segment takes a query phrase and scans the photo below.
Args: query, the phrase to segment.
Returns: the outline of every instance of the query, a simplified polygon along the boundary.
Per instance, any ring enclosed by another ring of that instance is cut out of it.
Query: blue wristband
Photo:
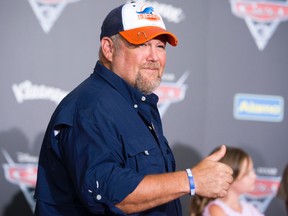
[[[190,187],[190,194],[191,196],[195,195],[195,190],[194,177],[193,177],[191,169],[186,169],[187,174],[188,176]]]

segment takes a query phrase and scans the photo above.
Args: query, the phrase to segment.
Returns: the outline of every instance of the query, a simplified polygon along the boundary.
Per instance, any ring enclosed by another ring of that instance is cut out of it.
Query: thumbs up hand
[[[216,162],[221,160],[225,155],[226,153],[226,146],[224,145],[222,145],[219,150],[218,150],[206,158],[206,160],[211,160]]]
[[[191,169],[194,177],[194,181],[196,190],[196,194],[206,197],[214,198],[218,197],[222,197],[226,195],[230,185],[232,183],[233,179],[232,175],[233,173],[232,169],[228,166],[218,161],[225,155],[226,151],[226,146],[222,145],[220,149],[207,157]]]

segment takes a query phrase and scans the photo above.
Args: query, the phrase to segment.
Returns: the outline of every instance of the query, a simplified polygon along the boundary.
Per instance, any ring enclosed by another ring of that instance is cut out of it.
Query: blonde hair
[[[248,160],[249,162],[250,155],[249,157],[248,153],[241,149],[236,147],[230,147],[226,146],[227,148],[225,156],[219,161],[223,163],[224,163],[231,167],[233,171],[233,178],[234,180],[238,177],[242,167],[243,163],[243,161]],[[214,198],[208,198],[196,195],[191,198],[190,212],[190,216],[201,216],[205,207],[210,201],[214,200]],[[219,150],[220,146],[212,150],[211,154]],[[247,166],[246,169],[248,168]]]

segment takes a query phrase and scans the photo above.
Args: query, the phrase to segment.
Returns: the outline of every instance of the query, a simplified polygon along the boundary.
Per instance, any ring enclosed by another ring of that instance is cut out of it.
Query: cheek
[[[160,72],[161,78],[163,74],[165,69],[166,61],[166,57],[164,58],[159,61],[161,68]]]
[[[160,58],[160,60],[159,60],[162,67],[164,68],[166,64],[166,54],[163,54]]]
[[[254,180],[251,178],[245,178],[247,179],[243,179],[236,181],[234,181],[231,186],[231,188],[232,188],[240,193],[244,193],[253,191],[255,187],[255,180]]]
[[[256,185],[255,184],[256,180],[257,179],[253,178],[249,177],[251,178],[247,178],[243,181],[243,185],[246,185],[247,189],[247,191],[253,191],[254,190]]]

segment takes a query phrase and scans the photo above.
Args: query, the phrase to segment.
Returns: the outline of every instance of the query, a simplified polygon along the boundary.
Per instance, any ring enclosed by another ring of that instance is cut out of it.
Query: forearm
[[[133,192],[127,196],[124,200],[116,205],[119,208],[124,212],[128,214],[144,211],[168,202],[178,198],[184,195],[189,193],[190,190],[187,175],[185,171],[181,171],[177,172],[169,173],[154,175],[149,175],[144,178]]]
[[[144,178],[132,193],[127,196],[124,200],[116,205],[120,209],[127,214],[144,211],[168,202],[190,193],[190,186],[186,171],[180,171],[176,172],[156,175],[149,175]],[[213,198],[220,197],[224,197],[227,193],[229,187],[233,180],[232,173],[233,175],[233,170],[228,166],[222,163],[218,162],[226,153],[226,147],[222,146],[220,150],[207,157],[195,166],[191,168],[194,178],[194,182],[197,194],[201,196]]]

